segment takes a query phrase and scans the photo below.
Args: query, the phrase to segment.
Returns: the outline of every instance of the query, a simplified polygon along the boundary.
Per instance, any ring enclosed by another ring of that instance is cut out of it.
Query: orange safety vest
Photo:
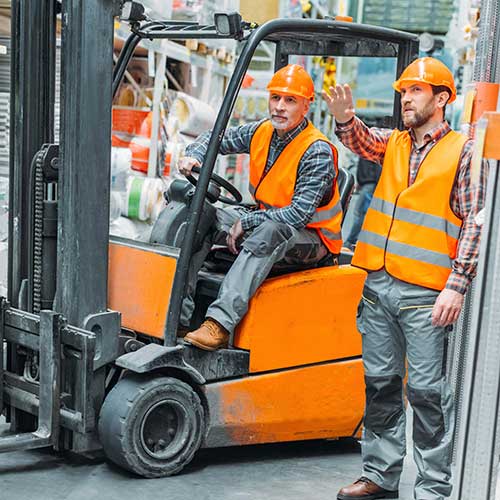
[[[294,193],[299,163],[304,154],[313,143],[319,140],[325,141],[330,145],[334,159],[335,172],[338,173],[337,159],[338,155],[336,149],[324,135],[310,123],[286,146],[265,176],[263,175],[268,157],[269,149],[274,129],[270,121],[264,121],[257,129],[252,138],[250,146],[250,169],[249,190],[261,209],[281,208],[291,204]],[[333,182],[333,191],[331,200],[326,206],[318,207],[311,221],[307,224],[307,228],[316,229],[322,241],[331,253],[339,254],[342,244],[341,233],[342,211],[337,183]]]
[[[386,270],[390,275],[403,281],[431,289],[442,290],[445,286],[452,268],[452,260],[456,257],[458,240],[463,222],[453,211],[450,205],[450,198],[463,148],[468,138],[451,130],[431,149],[421,164],[413,184],[409,186],[409,163],[411,148],[411,138],[408,131],[394,130],[389,139],[382,168],[382,173],[366,216],[351,264],[369,271]]]

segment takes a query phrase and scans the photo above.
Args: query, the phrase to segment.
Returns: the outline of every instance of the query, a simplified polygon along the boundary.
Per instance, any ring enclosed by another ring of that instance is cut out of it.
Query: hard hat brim
[[[402,79],[397,79],[392,85],[397,92],[401,92],[402,85],[408,85],[421,83],[425,83],[435,87],[435,83],[434,83],[422,78],[421,79],[411,78],[406,78]],[[455,101],[456,97],[454,90],[446,85],[442,85],[449,89],[450,93],[450,97],[447,103],[451,103]]]
[[[297,97],[301,97],[311,101],[312,103],[314,100],[314,95],[312,96],[308,96],[303,93],[291,91],[287,88],[272,86],[273,87],[268,86],[267,89],[270,92],[286,95],[296,96]]]

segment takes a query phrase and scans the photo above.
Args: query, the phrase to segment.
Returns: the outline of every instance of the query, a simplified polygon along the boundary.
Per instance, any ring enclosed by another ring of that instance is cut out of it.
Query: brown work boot
[[[197,330],[187,333],[184,339],[184,341],[204,350],[213,351],[218,349],[227,347],[229,339],[229,332],[217,322],[211,318],[207,318]]]
[[[399,497],[398,491],[390,491],[384,489],[365,477],[362,477],[350,485],[341,489],[338,494],[337,499],[340,500],[364,500],[387,499],[393,499]]]

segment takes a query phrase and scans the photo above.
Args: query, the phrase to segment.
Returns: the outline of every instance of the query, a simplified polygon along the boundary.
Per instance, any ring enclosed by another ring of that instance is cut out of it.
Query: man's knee
[[[398,375],[389,375],[387,376],[365,376],[366,388],[366,410],[364,420],[365,427],[376,434],[380,434],[384,430],[392,428],[397,424],[404,411],[402,395],[402,378]]]
[[[286,224],[270,220],[266,220],[252,231],[252,233],[247,237],[243,243],[242,247],[256,256],[266,256],[272,254],[276,248],[287,243],[294,238],[294,231],[292,227]]]
[[[444,435],[445,431],[444,416],[441,403],[442,396],[440,391],[436,389],[418,389],[408,386],[408,399],[413,409],[414,415],[413,438],[416,445],[421,449],[432,449],[439,445]]]

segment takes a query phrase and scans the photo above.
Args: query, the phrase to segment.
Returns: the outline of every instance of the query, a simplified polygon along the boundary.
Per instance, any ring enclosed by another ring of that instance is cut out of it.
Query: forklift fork
[[[58,447],[60,410],[59,406],[60,396],[60,365],[62,316],[52,311],[41,311],[40,316],[40,329],[39,333],[40,345],[44,348],[39,350],[40,376],[39,399],[38,426],[34,432],[23,433],[0,438],[0,452],[32,449],[50,446]],[[4,373],[4,344],[6,328],[16,328],[6,323],[7,302],[2,299],[0,311],[0,403],[3,411],[5,386]]]

